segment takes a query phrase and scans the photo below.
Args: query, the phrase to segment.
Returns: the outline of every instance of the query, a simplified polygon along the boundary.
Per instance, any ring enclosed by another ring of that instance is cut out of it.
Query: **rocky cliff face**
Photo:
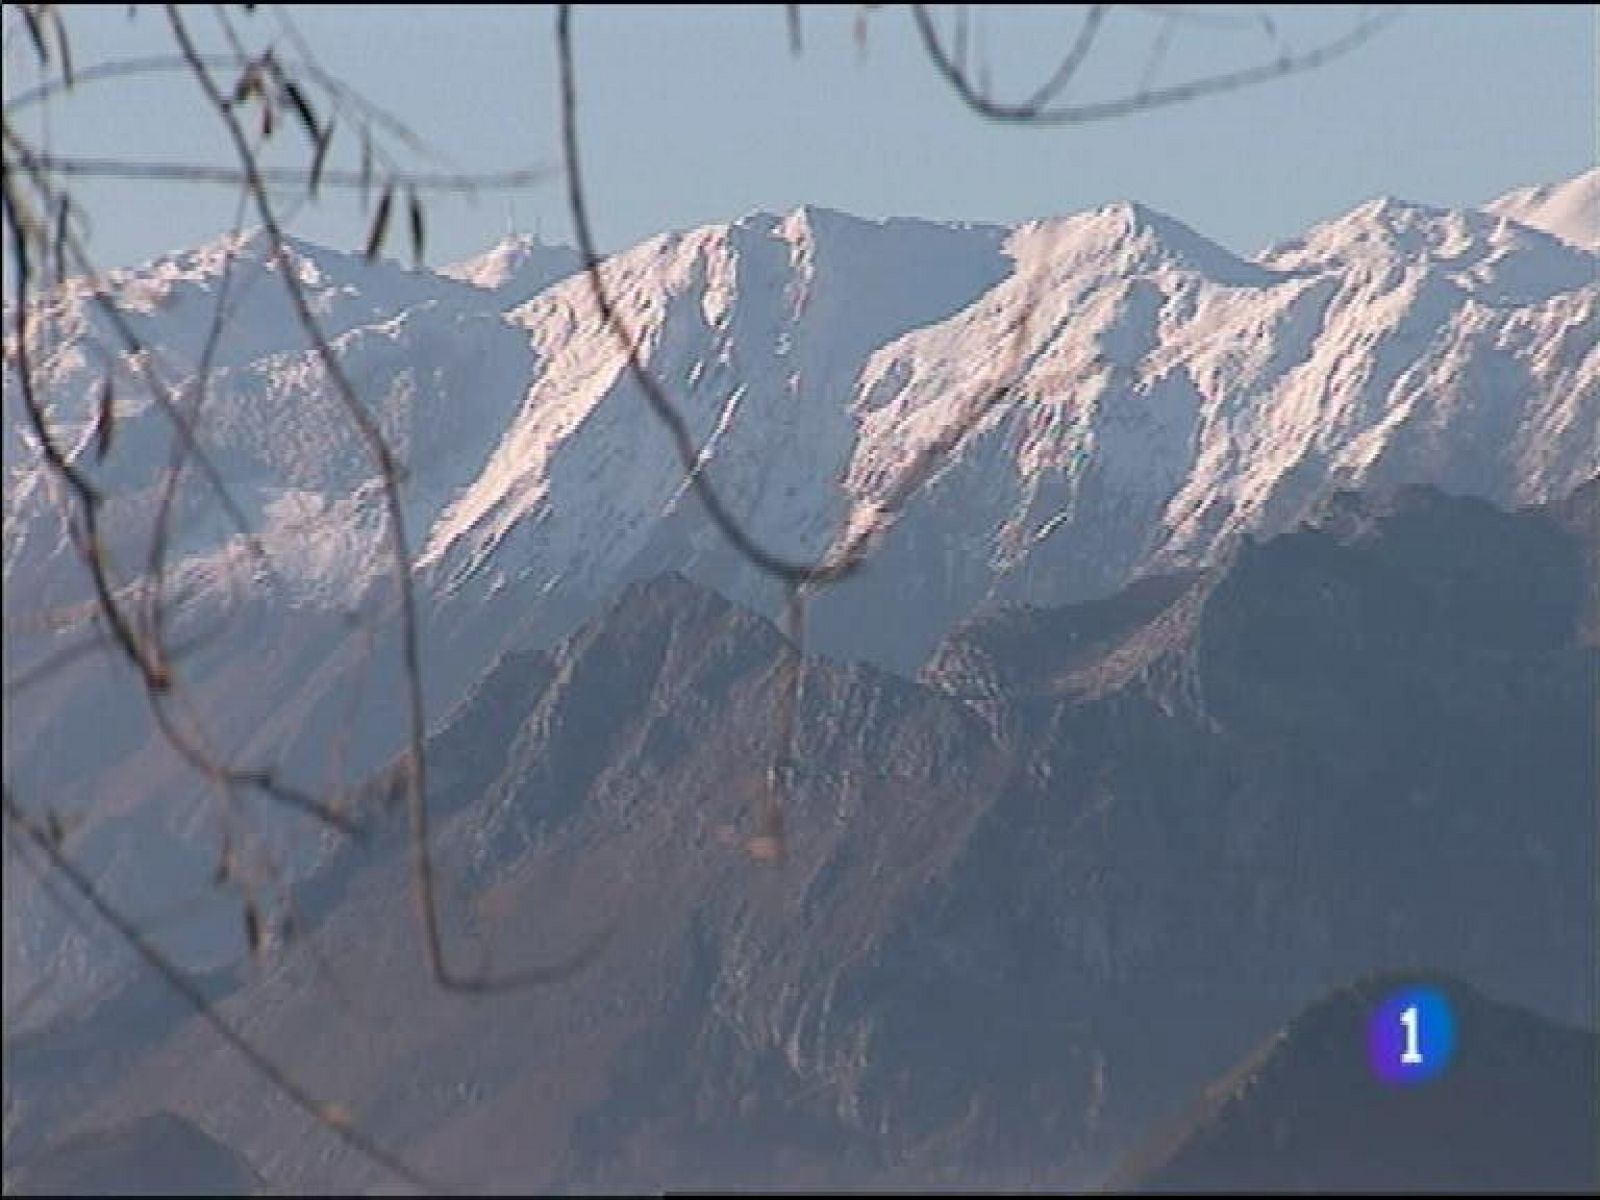
[[[869,570],[815,597],[809,630],[815,649],[913,675],[957,625],[1005,607],[1103,599],[1136,577],[1203,570],[1250,538],[1291,530],[1338,488],[1429,483],[1508,505],[1552,500],[1600,467],[1596,253],[1567,220],[1593,180],[1508,198],[1491,213],[1376,201],[1247,260],[1164,215],[1132,203],[1005,228],[908,220],[867,221],[812,207],[660,235],[612,257],[603,272],[652,372],[671,391],[701,452],[701,468],[756,537],[783,554],[815,555],[896,505]],[[177,491],[167,592],[181,687],[209,742],[307,792],[331,793],[394,754],[405,726],[385,508],[372,463],[287,302],[278,265],[258,232],[180,253],[104,280],[104,297],[146,348],[130,354],[84,279],[40,297],[29,347],[38,387],[64,445],[112,497],[103,514],[107,550],[126,586],[140,587],[174,436],[146,376],[189,398],[219,302],[230,311],[211,363],[201,439],[266,558],[255,560],[198,468]],[[289,262],[362,403],[405,465],[402,505],[415,556],[427,715],[434,727],[502,652],[546,649],[607,608],[626,585],[673,570],[769,618],[782,599],[708,524],[565,250],[515,237],[445,272],[407,271],[295,240]],[[64,654],[8,712],[5,748],[17,794],[84,814],[79,843],[114,896],[133,908],[165,909],[210,877],[218,827],[204,780],[167,743],[109,656],[76,649],[88,589],[22,414],[14,366],[6,371],[4,559],[7,605],[38,620],[7,629],[7,656],[21,673]],[[31,881],[7,877],[5,996],[59,962],[60,1001],[94,992],[121,957],[62,921]],[[237,905],[200,909],[169,936],[196,970],[225,966],[239,958]],[[264,804],[250,822],[257,849],[293,877],[316,860],[304,830]],[[921,477],[918,454],[982,410],[967,439]],[[101,386],[112,381],[115,437],[103,462],[93,452]]]
[[[1339,496],[1306,528],[1241,550],[1207,572],[1147,580],[1104,602],[974,621],[952,637],[918,682],[817,657],[806,660],[784,862],[753,864],[737,849],[768,784],[786,643],[766,622],[673,575],[633,587],[608,613],[550,651],[502,658],[432,741],[447,935],[458,961],[511,969],[611,932],[585,966],[554,986],[487,1001],[447,996],[427,984],[401,900],[410,881],[402,836],[338,856],[303,898],[309,941],[223,1003],[293,1068],[427,1168],[470,1187],[558,1188],[948,1184],[1089,1186],[1127,1145],[1291,1014],[1343,981],[1376,970],[1436,967],[1555,1019],[1582,1022],[1595,1010],[1595,644],[1585,641],[1582,546],[1549,510],[1513,512],[1419,488],[1382,499]],[[249,1117],[260,1085],[233,1060],[198,1052],[204,1032],[179,1026],[90,1106],[103,1119],[163,1103],[207,1111],[276,1185],[317,1188],[377,1183],[374,1173],[291,1116]]]

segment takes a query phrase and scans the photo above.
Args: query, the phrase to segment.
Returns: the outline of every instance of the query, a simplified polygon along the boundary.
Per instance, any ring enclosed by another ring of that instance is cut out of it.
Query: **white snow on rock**
[[[1506,217],[1523,225],[1539,229],[1590,252],[1600,252],[1600,168],[1594,168],[1570,180],[1514,190],[1485,206],[1484,211]]]
[[[684,417],[704,474],[751,533],[777,553],[806,559],[866,529],[880,536],[868,570],[813,600],[812,647],[912,671],[952,625],[988,603],[1056,603],[1109,592],[1142,572],[1208,561],[1241,536],[1289,529],[1332,489],[1423,482],[1513,505],[1554,498],[1600,469],[1600,285],[1592,173],[1461,212],[1379,199],[1246,260],[1170,218],[1133,203],[1007,228],[910,220],[866,221],[814,206],[654,237],[607,260],[601,272],[646,364]],[[38,301],[28,350],[53,429],[108,495],[103,535],[120,584],[133,588],[148,562],[150,528],[173,457],[172,425],[145,383],[152,373],[179,407],[190,406],[225,275],[231,312],[212,355],[198,437],[266,557],[256,564],[193,461],[177,494],[169,580],[178,629],[225,629],[180,667],[216,742],[313,790],[371,768],[402,744],[390,534],[374,461],[290,306],[264,235],[253,231],[107,277],[102,286],[119,319],[102,310],[88,281],[74,279]],[[291,241],[289,262],[362,406],[395,446],[423,631],[429,714],[436,719],[508,644],[547,642],[594,613],[629,580],[672,568],[774,614],[782,598],[709,524],[570,251],[519,237],[436,274]],[[163,743],[128,677],[100,656],[75,660],[8,713],[6,753],[20,787],[87,810],[145,815],[82,834],[112,879],[162,892],[142,865],[157,843],[203,883],[214,849],[192,816],[203,786]],[[56,611],[89,595],[63,521],[65,495],[43,473],[22,409],[7,314],[4,563],[8,613]],[[50,959],[75,930],[48,921],[42,895],[16,908],[8,879],[6,965]],[[96,412],[106,376],[114,381],[115,439],[103,463],[93,455]],[[7,637],[19,669],[82,633]],[[971,422],[969,434],[930,464],[918,452]],[[350,624],[357,614],[384,618],[375,636]],[[363,717],[349,745],[338,736],[352,711]]]
[[[581,256],[569,247],[545,243],[533,234],[509,234],[484,253],[440,269],[438,273],[442,276],[460,281],[492,294],[494,303],[506,308],[521,304],[549,286],[577,272],[582,266]]]

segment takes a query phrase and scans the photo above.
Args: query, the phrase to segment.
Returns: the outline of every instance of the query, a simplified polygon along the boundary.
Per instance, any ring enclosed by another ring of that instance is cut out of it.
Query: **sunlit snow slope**
[[[1245,260],[1168,217],[1129,203],[1017,227],[864,220],[812,207],[655,237],[608,260],[603,274],[648,366],[678,404],[700,448],[700,468],[756,537],[785,555],[819,555],[865,522],[887,529],[866,572],[813,598],[813,647],[911,672],[953,625],[992,604],[1059,602],[1105,594],[1144,571],[1209,562],[1240,537],[1290,529],[1333,488],[1424,482],[1514,505],[1556,497],[1600,469],[1600,301],[1591,174],[1458,212],[1381,199]],[[389,534],[375,464],[305,337],[259,232],[114,274],[106,285],[120,320],[99,311],[84,280],[41,298],[28,353],[55,429],[106,492],[105,543],[119,583],[133,590],[148,571],[151,525],[174,454],[170,423],[146,383],[151,372],[180,409],[199,404],[200,443],[264,554],[257,558],[192,459],[178,491],[166,589],[184,694],[212,746],[319,793],[392,754],[404,731]],[[768,613],[781,598],[707,523],[568,250],[517,237],[436,275],[293,242],[293,267],[360,401],[397,447],[418,594],[430,719],[438,719],[506,645],[544,643],[571,630],[629,581],[673,568]],[[221,813],[244,805],[211,789],[165,745],[129,675],[104,655],[76,655],[7,704],[6,779],[24,799],[91,814],[81,842],[110,887],[153,906],[210,878]],[[90,594],[61,522],[66,498],[42,471],[22,414],[10,315],[6,316],[4,557],[9,679],[86,635],[73,608]],[[78,931],[50,919],[24,872],[6,872],[6,997]],[[897,513],[880,518],[923,447],[981,410],[981,419]],[[235,912],[171,935],[200,958],[230,955],[239,926]],[[312,833],[288,834],[257,804],[271,861],[288,868],[319,852]],[[118,419],[104,462],[94,456],[94,416],[108,375]],[[194,387],[221,299],[229,305],[202,393]],[[94,975],[100,958],[81,946],[67,974]]]

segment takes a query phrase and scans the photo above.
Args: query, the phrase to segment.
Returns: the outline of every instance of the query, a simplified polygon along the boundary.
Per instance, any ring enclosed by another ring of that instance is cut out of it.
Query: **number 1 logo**
[[[1402,1085],[1418,1084],[1436,1077],[1448,1067],[1455,1048],[1455,1019],[1451,1006],[1442,991],[1434,987],[1412,986],[1387,994],[1371,1014],[1367,1029],[1367,1046],[1369,1066],[1377,1077],[1387,1083]]]
[[[1400,1059],[1402,1065],[1421,1065],[1424,1061],[1418,1046],[1418,1007],[1413,1004],[1402,1011],[1399,1019],[1405,1030],[1405,1044]]]

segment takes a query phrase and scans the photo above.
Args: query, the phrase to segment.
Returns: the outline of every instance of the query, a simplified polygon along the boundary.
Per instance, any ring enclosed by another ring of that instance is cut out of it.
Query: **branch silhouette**
[[[1106,120],[1237,90],[1314,69],[1343,56],[1373,38],[1399,15],[1399,8],[1387,8],[1358,22],[1354,28],[1299,55],[1283,50],[1272,61],[1233,71],[1205,75],[1159,88],[1145,87],[1126,95],[1092,103],[1047,106],[1076,75],[1110,5],[1093,5],[1075,42],[1049,81],[1038,89],[1029,100],[1016,105],[992,101],[947,48],[937,30],[927,5],[913,4],[912,11],[923,47],[935,67],[965,104],[980,115],[996,122],[1039,126],[1080,124]]]
[[[513,990],[568,977],[594,956],[610,938],[608,926],[572,954],[560,960],[495,978],[461,974],[451,967],[445,951],[436,892],[427,798],[426,734],[416,602],[411,571],[412,559],[400,493],[400,467],[380,428],[361,401],[319,325],[288,255],[284,236],[251,148],[237,117],[199,55],[180,12],[174,4],[165,7],[174,37],[208,102],[225,126],[236,150],[281,279],[296,316],[347,416],[359,433],[380,476],[388,527],[394,583],[399,598],[403,673],[405,677],[408,745],[404,775],[412,837],[413,865],[427,963],[436,982],[446,990],[483,993]]]
[[[58,839],[37,825],[20,807],[8,786],[3,791],[3,812],[8,825],[38,852],[100,919],[110,926],[150,969],[262,1077],[299,1109],[362,1156],[424,1194],[439,1194],[439,1186],[367,1136],[352,1121],[338,1118],[331,1106],[315,1099],[274,1061],[221,1015],[203,991],[114,904],[107,899],[83,871],[62,852]]]

